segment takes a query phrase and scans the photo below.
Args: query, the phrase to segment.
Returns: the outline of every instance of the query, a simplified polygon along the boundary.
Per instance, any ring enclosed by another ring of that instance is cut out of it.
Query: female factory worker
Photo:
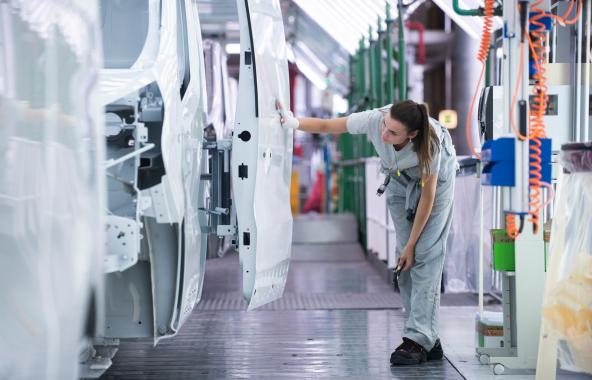
[[[401,270],[398,282],[405,310],[405,321],[402,344],[392,353],[390,361],[394,365],[419,364],[427,360],[442,359],[443,351],[438,338],[438,318],[440,286],[447,240],[452,218],[454,185],[457,164],[455,151],[448,131],[429,116],[425,105],[406,100],[396,104],[377,109],[352,114],[348,117],[329,119],[305,118],[296,119],[288,112],[282,112],[280,106],[280,122],[286,128],[295,128],[312,133],[336,133],[367,134],[380,158],[383,172],[387,174],[385,182],[378,190],[380,196],[386,189],[387,203],[396,229],[396,251],[399,256],[398,266]]]

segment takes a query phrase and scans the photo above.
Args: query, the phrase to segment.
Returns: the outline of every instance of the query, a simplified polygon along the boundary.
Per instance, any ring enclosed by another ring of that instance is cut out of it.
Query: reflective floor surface
[[[474,353],[474,318],[477,308],[472,306],[441,306],[441,335],[447,359],[436,362],[429,362],[417,367],[391,367],[389,363],[390,352],[401,342],[403,318],[399,296],[366,260],[360,247],[355,244],[295,244],[286,290],[283,298],[258,310],[246,312],[240,293],[240,271],[237,255],[232,255],[208,261],[202,300],[177,336],[154,347],[149,340],[123,341],[111,368],[102,379],[310,379],[321,378],[344,379],[492,379],[505,380],[534,379],[533,374],[494,376],[490,367],[479,365]],[[472,303],[472,298],[443,297],[443,305],[450,299],[452,305]],[[582,379],[591,377],[560,375],[558,379]]]

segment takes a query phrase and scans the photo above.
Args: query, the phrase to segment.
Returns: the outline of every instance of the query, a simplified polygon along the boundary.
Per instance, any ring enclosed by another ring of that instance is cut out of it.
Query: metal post
[[[358,79],[356,74],[357,58],[357,52],[353,55],[349,55],[349,81],[348,104],[348,108],[352,109],[352,107],[357,101],[357,97]]]
[[[376,71],[376,75],[377,99],[377,107],[382,107],[384,104],[384,86],[382,65],[383,57],[383,45],[384,39],[382,27],[382,21],[380,16],[378,16],[377,25],[377,42],[375,52]]]
[[[586,4],[586,35],[585,50],[584,79],[584,84],[583,101],[584,106],[583,135],[583,141],[589,141],[592,133],[590,129],[590,65],[591,33],[592,13],[590,0]]]
[[[369,44],[368,52],[369,60],[368,68],[369,76],[369,85],[370,89],[369,94],[369,108],[374,108],[376,103],[375,73],[375,58],[376,40],[372,40],[372,28],[370,25],[369,30],[369,34],[368,38]]]
[[[398,75],[399,95],[398,100],[401,101],[406,99],[407,95],[407,79],[405,59],[405,50],[404,27],[404,9],[402,0],[398,0],[398,58],[399,66]]]
[[[366,51],[363,36],[360,40],[359,45],[358,73],[359,81],[359,95],[358,102],[363,101],[367,95],[366,86],[365,60],[365,53]]]
[[[394,21],[391,17],[390,13],[391,11],[391,7],[389,3],[387,3],[386,8],[386,19],[385,46],[387,55],[386,72],[387,70],[386,77],[387,84],[386,89],[386,101],[389,103],[394,102],[394,76],[392,64],[393,60],[392,31],[392,25]]]

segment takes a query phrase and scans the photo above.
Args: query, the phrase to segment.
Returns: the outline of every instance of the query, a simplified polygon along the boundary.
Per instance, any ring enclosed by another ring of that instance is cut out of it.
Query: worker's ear
[[[415,139],[413,138],[417,137],[419,131],[417,130],[412,131],[411,134],[410,132],[408,136],[410,137],[408,138]]]

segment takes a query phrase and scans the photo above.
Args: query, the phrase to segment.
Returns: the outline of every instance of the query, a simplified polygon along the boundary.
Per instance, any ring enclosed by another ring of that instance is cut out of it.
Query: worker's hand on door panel
[[[282,127],[289,129],[298,129],[299,125],[299,120],[294,117],[292,112],[288,110],[285,110],[281,102],[276,101],[276,109],[279,114],[279,121]]]

